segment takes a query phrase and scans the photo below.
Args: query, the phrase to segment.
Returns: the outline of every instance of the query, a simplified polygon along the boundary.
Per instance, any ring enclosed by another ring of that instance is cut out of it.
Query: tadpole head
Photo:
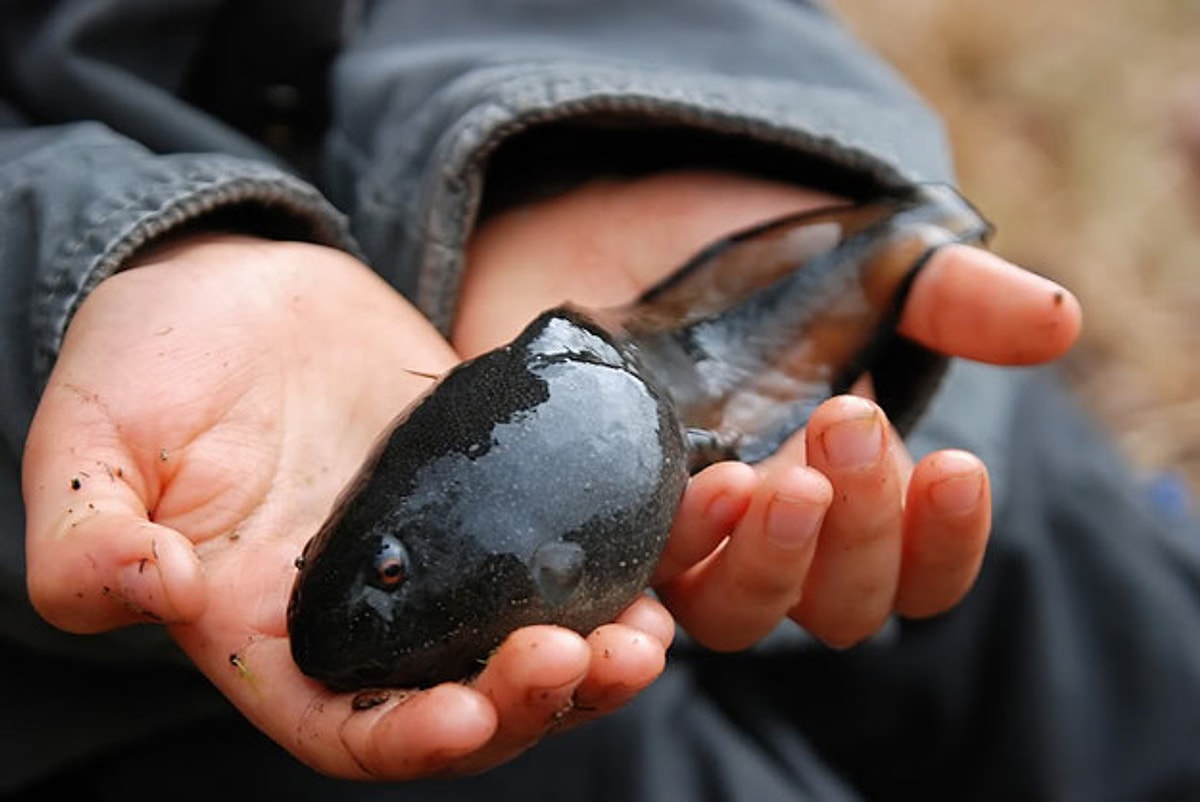
[[[288,620],[293,658],[303,672],[336,688],[349,688],[382,683],[384,670],[394,661],[393,651],[411,634],[413,613],[410,609],[415,567],[409,550],[396,532],[378,529],[342,538],[336,520],[320,532],[305,548],[289,603]]]

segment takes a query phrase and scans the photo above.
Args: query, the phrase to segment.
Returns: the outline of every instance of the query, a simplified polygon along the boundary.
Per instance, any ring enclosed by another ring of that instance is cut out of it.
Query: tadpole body
[[[689,475],[718,460],[760,461],[805,424],[815,407],[869,371],[877,399],[902,432],[912,425],[939,382],[947,361],[897,334],[897,326],[912,281],[935,250],[948,243],[980,241],[989,225],[952,188],[920,185],[873,203],[832,207],[776,220],[714,243],[628,307],[599,310],[562,306],[540,314],[513,342],[457,366],[393,422],[303,554],[287,615],[293,656],[301,670],[338,690],[393,686],[420,687],[471,676],[511,630],[535,623],[555,623],[585,633],[616,617],[645,588],[661,553]]]

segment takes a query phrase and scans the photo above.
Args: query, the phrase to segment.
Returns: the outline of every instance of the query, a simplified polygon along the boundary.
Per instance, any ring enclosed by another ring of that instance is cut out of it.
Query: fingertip
[[[640,631],[655,638],[666,650],[672,645],[676,632],[675,621],[669,611],[656,599],[644,593],[619,615],[616,622]]]
[[[340,729],[340,737],[357,770],[368,778],[378,780],[410,780],[434,774],[485,747],[497,731],[499,722],[495,705],[483,694],[457,683],[446,683],[416,693],[398,692],[380,707],[353,712]],[[336,774],[354,776],[350,771],[336,770]]]
[[[581,681],[588,668],[590,651],[583,637],[567,628],[550,625],[535,625],[521,628],[510,634],[490,658],[484,671],[474,686],[479,689],[492,688],[499,682],[509,688],[560,688]]]
[[[587,641],[593,658],[603,661],[601,666],[592,667],[591,676],[599,679],[632,680],[636,683],[658,676],[665,667],[666,649],[662,641],[641,630],[619,623],[613,623],[600,626],[588,636]]]
[[[986,466],[977,456],[962,450],[948,449],[928,455],[918,466],[919,476],[915,483],[914,492],[921,492],[927,497],[934,512],[944,518],[956,518],[977,513],[982,505],[989,501],[989,480]]]
[[[1001,355],[1006,364],[1037,364],[1063,355],[1074,345],[1082,331],[1083,315],[1081,302],[1070,290],[1049,278],[1005,262],[993,254],[986,255],[1004,263],[1009,270],[1016,272],[1018,277],[1010,280],[1014,287],[1012,291],[1018,302],[1014,304],[1010,314],[1020,329],[1012,339],[1011,352]]]
[[[951,245],[940,250],[918,276],[905,306],[900,331],[936,351],[994,364],[1013,365],[1039,364],[1060,357],[1075,343],[1082,329],[1082,307],[1073,293],[1052,280],[1018,266],[989,251],[965,245]]]
[[[745,463],[736,461],[724,461],[708,466],[689,481],[684,502],[704,516],[714,525],[733,525],[744,510],[759,481],[759,476],[755,468]]]
[[[1050,281],[1051,285],[1048,289],[1051,311],[1043,325],[1053,347],[1059,355],[1068,351],[1078,340],[1083,328],[1083,311],[1081,302],[1071,291]]]
[[[603,626],[592,632],[587,639],[592,654],[590,671],[575,693],[577,718],[590,718],[613,711],[633,698],[657,679],[666,668],[666,648],[658,639],[639,630],[615,623]]]
[[[857,394],[847,393],[829,398],[817,406],[809,420],[807,431],[819,430],[842,421],[867,419],[885,415],[879,405],[869,398]]]
[[[824,473],[837,477],[866,474],[876,468],[884,457],[890,442],[889,428],[884,411],[874,401],[855,395],[847,394],[830,398],[818,407],[810,419],[806,432],[810,462]]]

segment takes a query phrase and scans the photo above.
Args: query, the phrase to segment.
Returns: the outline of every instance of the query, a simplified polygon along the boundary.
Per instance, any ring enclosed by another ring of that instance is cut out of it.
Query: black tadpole
[[[949,243],[982,241],[991,227],[947,185],[918,185],[869,203],[831,207],[774,220],[714,243],[628,307],[599,310],[562,306],[541,314],[513,342],[459,365],[392,423],[303,554],[287,614],[293,655],[301,670],[340,691],[383,686],[424,686],[468,677],[513,629],[537,623],[559,624],[585,633],[611,620],[645,588],[659,558],[689,474],[719,459],[762,460],[805,424],[815,407],[869,371],[878,400],[899,429],[911,427],[941,379],[947,360],[898,335],[899,315],[917,273],[937,249]]]

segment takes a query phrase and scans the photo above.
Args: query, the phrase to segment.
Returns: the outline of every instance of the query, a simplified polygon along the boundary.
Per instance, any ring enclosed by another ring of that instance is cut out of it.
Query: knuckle
[[[735,625],[718,626],[713,622],[706,622],[689,630],[689,634],[698,642],[706,648],[716,652],[734,652],[749,648],[773,629],[776,621],[755,623],[746,621],[737,621]]]
[[[851,495],[839,498],[842,504],[842,509],[831,512],[822,531],[823,542],[838,544],[843,551],[849,551],[870,548],[882,542],[892,539],[899,540],[902,530],[902,514],[899,502],[892,504],[890,499],[881,499]]]
[[[732,568],[730,574],[730,585],[737,603],[752,608],[778,608],[785,609],[798,602],[802,591],[804,575],[799,572],[783,572],[772,570],[754,570],[747,566],[739,568]]]

